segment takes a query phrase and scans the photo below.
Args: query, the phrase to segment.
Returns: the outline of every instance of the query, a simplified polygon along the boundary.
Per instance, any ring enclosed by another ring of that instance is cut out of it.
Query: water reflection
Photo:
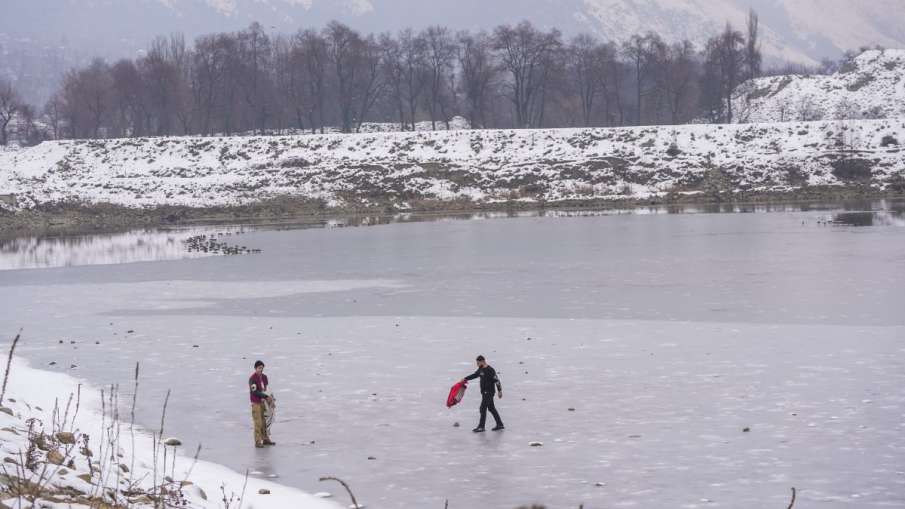
[[[875,214],[872,212],[846,212],[842,213],[836,214],[832,220],[833,224],[848,226],[873,226]]]
[[[224,250],[192,249],[193,241],[206,236],[217,239],[261,229],[276,230],[311,228],[335,228],[432,221],[476,220],[535,217],[554,218],[591,217],[631,214],[639,215],[732,213],[791,213],[821,211],[837,212],[817,222],[844,226],[905,226],[905,200],[880,200],[833,203],[781,204],[724,204],[638,207],[629,209],[562,209],[516,210],[454,213],[400,213],[384,215],[360,215],[308,221],[257,222],[252,224],[158,229],[141,229],[120,233],[0,239],[0,270],[25,269],[169,260],[222,255]]]
[[[897,213],[893,212],[858,211],[859,212],[843,212],[834,215],[831,222],[833,225],[842,226],[867,227],[872,226],[897,226],[901,227],[905,226],[905,218],[901,212]]]
[[[192,228],[188,229],[144,229],[112,234],[101,234],[0,239],[0,270],[24,269],[111,264],[205,257],[215,254],[188,250],[185,242],[200,232],[212,231],[214,228]],[[241,227],[215,228],[219,231],[242,231],[248,229]]]

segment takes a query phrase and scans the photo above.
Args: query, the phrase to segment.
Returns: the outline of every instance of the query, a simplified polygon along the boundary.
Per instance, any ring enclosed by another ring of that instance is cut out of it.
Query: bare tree
[[[374,37],[369,35],[366,39],[359,39],[355,47],[355,55],[354,64],[356,68],[356,77],[353,81],[353,94],[358,100],[357,109],[354,114],[355,130],[360,131],[361,124],[383,92],[385,85],[382,74],[381,61],[381,49]]]
[[[326,120],[325,111],[328,63],[327,44],[326,40],[315,31],[307,30],[297,36],[297,43],[304,66],[307,95],[312,103],[309,109],[309,117],[313,133],[316,127],[320,127],[320,132],[323,133]]]
[[[438,26],[431,26],[422,34],[426,44],[426,55],[428,75],[428,95],[426,103],[430,118],[432,130],[436,130],[436,122],[438,113],[443,114],[443,120],[448,124],[448,118],[445,114],[448,106],[452,88],[451,79],[456,52],[456,48],[447,28]]]
[[[669,47],[661,64],[664,68],[658,74],[660,81],[659,87],[662,91],[667,104],[672,125],[687,121],[692,115],[691,109],[693,105],[692,96],[695,90],[697,74],[697,66],[695,60],[695,50],[693,45],[690,41],[686,40],[674,44]]]
[[[229,106],[225,104],[225,91],[230,85],[225,82],[229,79],[230,67],[230,61],[235,52],[235,40],[227,34],[218,34],[199,38],[196,42],[193,57],[193,69],[191,85],[193,100],[197,106],[199,119],[199,127],[202,134],[213,134],[216,113],[224,114]]]
[[[498,53],[503,68],[509,73],[507,86],[509,90],[509,97],[514,107],[517,127],[522,128],[535,127],[541,120],[543,116],[545,81],[549,76],[549,66],[553,52],[561,48],[561,33],[554,29],[547,33],[537,30],[530,22],[524,21],[515,26],[502,25],[495,28],[493,36],[493,44]]]
[[[0,79],[0,145],[4,146],[8,144],[8,137],[7,128],[18,110],[22,107],[22,103],[18,93],[9,81]]]
[[[655,83],[651,75],[656,66],[656,56],[658,47],[662,47],[663,43],[659,36],[651,31],[644,35],[634,35],[624,43],[622,49],[623,53],[628,60],[634,71],[636,109],[636,125],[640,125],[642,121],[642,114],[644,110],[644,97],[652,90]]]
[[[37,144],[44,140],[44,133],[37,127],[36,122],[37,115],[34,107],[29,104],[23,104],[18,113],[18,132],[17,134],[20,144],[32,146]]]
[[[109,66],[100,59],[95,59],[87,68],[80,70],[71,70],[65,77],[62,91],[65,107],[64,114],[72,137],[81,137],[98,138],[107,132],[107,122],[112,102],[112,78],[109,71]]]
[[[399,42],[387,33],[380,35],[379,43],[382,54],[382,68],[384,82],[386,86],[386,96],[391,110],[398,115],[400,126],[404,130],[406,125],[404,91],[404,71],[402,61],[402,51]]]
[[[747,79],[753,79],[761,75],[762,58],[759,39],[759,17],[753,9],[749,9],[747,20],[747,38],[745,44],[745,64],[747,72]]]
[[[619,50],[612,42],[598,46],[598,58],[602,67],[600,79],[601,92],[604,103],[604,116],[606,125],[625,125],[625,111],[623,93],[629,72],[627,64],[618,59]]]
[[[174,85],[174,107],[175,115],[180,125],[182,134],[189,134],[192,130],[192,123],[196,116],[196,105],[191,87],[193,78],[193,57],[192,52],[187,46],[182,34],[177,33],[170,36],[170,53],[169,58],[176,70],[176,77]]]
[[[498,67],[494,61],[489,37],[483,31],[473,36],[465,31],[457,33],[457,58],[461,76],[460,83],[468,106],[469,118],[472,127],[486,127],[487,121],[485,111],[487,110],[490,90],[494,85],[498,74]]]
[[[604,55],[599,51],[600,46],[599,42],[589,35],[581,34],[573,39],[567,48],[568,68],[570,76],[580,102],[583,126],[590,126],[593,112],[599,95],[602,89],[601,85],[604,63],[602,59]]]
[[[184,49],[179,47],[179,36],[169,37],[156,37],[152,42],[145,58],[141,59],[139,63],[148,91],[148,127],[151,133],[158,135],[168,135],[173,133],[173,129],[176,119],[176,111],[179,106],[177,99],[180,95],[179,91],[181,74],[176,62],[177,55]]]
[[[355,119],[355,98],[353,92],[354,82],[356,78],[356,52],[361,43],[361,38],[358,33],[347,26],[336,21],[332,21],[324,30],[324,36],[326,43],[328,61],[336,84],[335,94],[340,116],[341,130],[346,133],[351,132]]]
[[[43,111],[44,117],[52,129],[52,134],[54,139],[60,139],[62,136],[62,123],[64,115],[65,103],[59,92],[52,95],[45,105]]]
[[[427,74],[427,48],[423,37],[414,34],[409,28],[400,32],[399,39],[401,50],[403,77],[403,88],[405,100],[408,110],[411,129],[415,131],[417,104],[423,93],[428,81]]]
[[[245,30],[239,32],[238,37],[239,82],[248,112],[249,123],[255,133],[259,133],[266,130],[271,110],[270,102],[272,86],[270,79],[270,72],[272,48],[270,40],[259,23],[254,22]]]
[[[117,136],[142,136],[144,132],[143,126],[146,115],[145,86],[141,75],[133,60],[123,59],[116,62],[111,69],[112,81],[112,101],[113,115],[112,122],[113,134]]]
[[[293,49],[291,40],[282,35],[278,35],[272,39],[272,79],[274,92],[273,125],[278,134],[282,134],[283,129],[289,127],[290,119],[295,118],[298,129],[304,129],[304,125],[298,112],[298,106],[308,102],[300,97],[298,101],[294,100],[301,88],[300,84],[303,79],[303,74],[295,71],[293,63]]]
[[[741,33],[733,29],[731,25],[727,23],[724,30],[721,34],[710,39],[707,44],[705,66],[709,72],[705,72],[704,80],[715,80],[719,94],[725,106],[725,121],[730,124],[733,120],[732,95],[742,76],[744,61],[744,50],[745,40]]]
[[[460,112],[468,116],[473,127],[506,126],[518,127],[616,125],[648,123],[679,123],[706,116],[713,121],[734,121],[731,94],[740,81],[761,73],[758,15],[751,10],[745,36],[728,26],[699,55],[688,41],[668,45],[654,33],[636,34],[621,44],[601,41],[582,33],[564,45],[558,30],[540,30],[527,22],[496,27],[491,34],[464,31],[454,34],[438,25],[416,33],[409,29],[376,38],[334,21],[322,29],[301,31],[291,36],[269,35],[256,23],[241,31],[201,36],[188,46],[180,34],[154,39],[144,57],[117,61],[113,66],[97,61],[67,73],[55,100],[48,101],[43,112],[56,137],[136,136],[199,133],[267,132],[293,126],[322,134],[327,126],[336,126],[345,132],[359,131],[366,120],[396,118],[403,129],[414,129],[418,120],[430,119],[432,128]]]

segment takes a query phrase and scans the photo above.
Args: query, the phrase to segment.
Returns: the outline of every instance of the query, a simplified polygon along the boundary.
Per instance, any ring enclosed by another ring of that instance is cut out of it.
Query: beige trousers
[[[264,413],[264,403],[252,403],[251,406],[254,431],[254,439],[256,445],[263,444],[264,440],[269,440],[266,429]]]

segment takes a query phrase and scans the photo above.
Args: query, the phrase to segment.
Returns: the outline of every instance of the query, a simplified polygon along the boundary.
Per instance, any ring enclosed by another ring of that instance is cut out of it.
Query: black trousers
[[[497,411],[494,404],[494,399],[495,393],[491,392],[482,393],[482,399],[480,407],[480,418],[479,427],[483,428],[485,426],[487,410],[489,410],[495,421],[497,426],[502,426],[503,424],[498,412]]]

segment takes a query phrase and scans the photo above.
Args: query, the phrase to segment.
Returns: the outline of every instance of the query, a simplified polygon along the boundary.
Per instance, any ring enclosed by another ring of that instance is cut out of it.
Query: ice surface
[[[317,482],[323,474],[348,480],[360,501],[372,508],[421,507],[508,507],[539,502],[555,507],[784,507],[792,485],[799,489],[799,504],[827,507],[887,507],[905,504],[905,393],[905,321],[901,288],[905,287],[905,230],[894,221],[864,227],[827,225],[831,212],[759,214],[663,215],[454,221],[326,230],[261,231],[245,235],[244,244],[264,250],[260,255],[0,272],[0,323],[4,331],[26,326],[21,352],[39,367],[56,360],[54,368],[96,383],[128,382],[135,361],[142,361],[142,422],[154,424],[167,387],[174,390],[168,411],[169,429],[191,448],[203,441],[205,458],[243,471],[247,468],[311,493],[329,490],[337,502],[349,503],[339,487]],[[444,407],[449,385],[471,371],[477,353],[483,353],[502,376],[505,397],[497,404],[508,429],[501,433],[471,434],[478,403],[475,391],[451,411]],[[273,449],[253,449],[244,383],[256,358],[264,359],[279,402]]]

